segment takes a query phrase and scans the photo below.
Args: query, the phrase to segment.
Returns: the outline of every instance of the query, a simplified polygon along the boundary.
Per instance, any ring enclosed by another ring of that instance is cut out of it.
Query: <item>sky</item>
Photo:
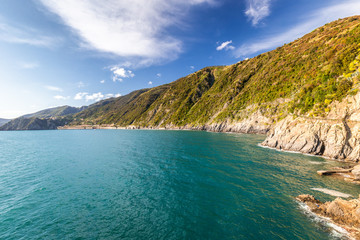
[[[360,0],[186,0],[5,0],[1,0],[0,13],[0,118],[13,118],[47,108],[66,105],[77,106],[89,105],[104,98],[123,96],[137,89],[154,87],[174,81],[206,66],[229,65],[284,45],[329,22],[346,17],[360,14]]]

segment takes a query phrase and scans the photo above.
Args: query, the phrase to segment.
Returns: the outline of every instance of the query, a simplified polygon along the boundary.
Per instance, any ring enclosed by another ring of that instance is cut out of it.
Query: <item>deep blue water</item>
[[[313,187],[329,188],[357,196],[359,187],[330,177],[321,177],[316,174],[316,170],[339,164],[320,158],[262,148],[257,145],[263,140],[264,136],[184,131],[108,130],[66,130],[60,131],[36,131],[0,132],[0,239],[328,239],[335,238],[329,229],[307,217],[293,198],[299,194],[310,193],[323,200],[330,200],[335,198],[309,189]],[[319,162],[325,164],[315,165],[310,162]]]

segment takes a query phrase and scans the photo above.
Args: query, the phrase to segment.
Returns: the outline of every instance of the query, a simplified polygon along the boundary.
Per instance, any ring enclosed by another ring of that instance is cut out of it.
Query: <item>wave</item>
[[[312,212],[308,206],[304,203],[302,202],[296,201],[299,205],[299,209],[312,221],[329,230],[330,230],[330,234],[334,239],[351,240],[354,238],[351,238],[349,232],[347,231],[343,228],[333,223],[330,218],[323,217],[316,214]]]

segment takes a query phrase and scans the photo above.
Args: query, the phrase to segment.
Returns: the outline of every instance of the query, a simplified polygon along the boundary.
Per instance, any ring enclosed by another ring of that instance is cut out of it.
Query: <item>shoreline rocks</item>
[[[322,217],[330,218],[332,222],[339,226],[343,228],[349,233],[351,237],[356,239],[360,239],[360,198],[356,199],[348,200],[337,198],[333,201],[324,203],[318,200],[312,195],[304,194],[306,195],[300,195],[296,197],[296,200],[306,204],[312,212]]]

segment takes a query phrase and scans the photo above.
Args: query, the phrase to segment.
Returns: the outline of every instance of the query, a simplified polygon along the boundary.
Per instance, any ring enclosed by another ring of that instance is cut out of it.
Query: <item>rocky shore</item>
[[[318,200],[314,196],[308,195],[300,195],[296,197],[298,201],[306,204],[312,212],[320,216],[327,218],[334,223],[344,229],[349,233],[350,237],[356,239],[360,239],[360,198],[356,199],[348,200],[337,198],[333,201],[324,203]]]

